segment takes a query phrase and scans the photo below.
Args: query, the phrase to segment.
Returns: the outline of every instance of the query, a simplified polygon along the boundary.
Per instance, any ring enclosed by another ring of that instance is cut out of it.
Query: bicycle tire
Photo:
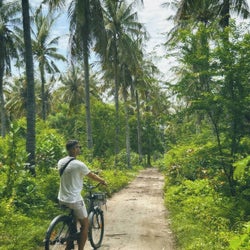
[[[104,217],[103,212],[101,209],[97,208],[90,212],[89,219],[89,239],[91,246],[95,249],[99,248],[101,245],[103,239],[104,231]]]
[[[46,233],[45,240],[45,250],[60,250],[65,249],[69,250],[74,249],[74,238],[73,240],[71,236],[72,234],[74,229],[73,228],[72,222],[70,217],[66,215],[60,215],[56,217],[55,217],[50,224]]]

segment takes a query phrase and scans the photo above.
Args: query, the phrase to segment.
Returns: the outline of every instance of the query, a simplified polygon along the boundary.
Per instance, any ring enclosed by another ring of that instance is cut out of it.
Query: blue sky
[[[148,54],[153,53],[156,57],[155,62],[161,70],[166,71],[167,66],[169,69],[170,63],[163,59],[163,55],[165,54],[164,49],[161,45],[164,41],[164,37],[162,33],[170,30],[171,26],[170,22],[165,20],[170,14],[168,9],[162,8],[161,4],[167,1],[165,0],[144,0],[144,6],[138,6],[138,15],[139,21],[145,25],[150,37],[149,41],[147,41],[146,46],[146,50]],[[64,35],[68,34],[68,28],[67,9],[65,9],[65,15],[61,16],[56,23],[55,30],[54,34],[59,36],[60,35]],[[68,45],[68,38],[64,36],[60,39],[59,52],[65,54],[67,53]],[[30,4],[33,6],[36,6],[40,4],[41,0],[30,0]],[[64,69],[66,69],[65,64],[60,66]]]
[[[162,6],[163,3],[170,0],[144,0],[144,7],[138,6],[138,16],[139,20],[145,25],[148,32],[150,36],[150,40],[146,44],[146,50],[148,55],[155,55],[153,61],[158,67],[165,75],[164,79],[168,81],[168,76],[171,76],[170,69],[175,63],[174,60],[165,59],[164,56],[166,53],[164,46],[162,46],[166,39],[165,33],[169,31],[173,27],[173,23],[171,21],[167,21],[167,19],[172,13],[170,9],[164,8]],[[55,35],[59,36],[68,34],[68,20],[66,14],[68,9],[65,9],[65,14],[56,22],[55,31]],[[64,36],[60,39],[59,50],[60,53],[66,54],[68,47],[68,38]],[[34,6],[40,4],[41,0],[30,0],[30,4]],[[249,5],[250,7],[250,0],[247,0]],[[65,69],[65,66],[60,66]]]

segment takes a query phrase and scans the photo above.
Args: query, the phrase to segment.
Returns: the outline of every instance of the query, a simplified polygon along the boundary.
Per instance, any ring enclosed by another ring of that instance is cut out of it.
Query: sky
[[[136,5],[138,9],[138,20],[144,24],[150,37],[146,44],[146,50],[149,55],[153,53],[155,57],[154,62],[160,70],[164,72],[169,71],[170,67],[169,62],[165,59],[163,55],[165,54],[164,47],[161,45],[164,41],[164,35],[161,33],[168,31],[172,26],[171,22],[166,20],[170,14],[169,10],[160,6],[167,0],[143,0],[144,3],[142,7],[141,5]],[[59,36],[68,34],[68,21],[67,16],[63,14],[56,22],[55,30],[54,34]],[[63,36],[60,40],[59,48],[59,52],[65,55],[68,49],[68,40],[67,36]],[[41,0],[30,0],[30,3],[32,6],[36,6],[40,4]],[[66,64],[59,63],[64,70],[66,70]],[[67,10],[65,8],[65,14],[66,14]]]
[[[172,76],[171,67],[175,65],[174,60],[164,58],[164,55],[166,55],[166,51],[163,44],[166,40],[166,35],[163,34],[167,32],[173,27],[173,23],[166,19],[174,13],[171,9],[162,7],[162,4],[171,0],[143,0],[144,3],[142,7],[138,5],[138,20],[144,24],[150,36],[149,40],[146,44],[146,50],[148,55],[154,54],[154,58],[153,61],[164,74],[164,80],[169,80]],[[68,48],[68,38],[65,36],[68,32],[68,19],[64,14],[56,23],[54,34],[59,36],[64,35],[60,40],[59,48],[59,52],[65,54]],[[40,4],[41,0],[30,0],[30,4],[34,6]],[[66,65],[62,65],[63,68],[66,69]],[[250,7],[250,0],[247,0],[249,5]],[[65,14],[66,14],[67,10],[65,8]]]
[[[138,16],[139,20],[144,24],[150,36],[150,38],[146,45],[146,51],[150,54],[152,53],[155,57],[151,59],[165,75],[164,79],[169,78],[166,76],[171,75],[170,72],[171,67],[175,62],[168,60],[163,56],[166,54],[166,50],[163,44],[166,40],[166,33],[170,31],[173,26],[173,22],[167,19],[174,13],[170,9],[162,6],[163,3],[166,3],[166,0],[144,0],[144,6],[138,9]]]

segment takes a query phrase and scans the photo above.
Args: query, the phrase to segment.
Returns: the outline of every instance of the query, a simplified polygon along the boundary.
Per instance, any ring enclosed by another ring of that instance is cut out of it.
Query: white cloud
[[[164,79],[166,80],[170,74],[170,69],[173,62],[165,59],[166,52],[163,43],[166,42],[166,33],[173,27],[173,23],[167,19],[173,14],[169,8],[163,8],[162,4],[167,2],[165,0],[144,0],[144,8],[139,8],[138,13],[139,20],[144,24],[150,36],[149,40],[146,44],[146,50],[148,54],[155,54],[154,62],[160,70],[164,75]]]

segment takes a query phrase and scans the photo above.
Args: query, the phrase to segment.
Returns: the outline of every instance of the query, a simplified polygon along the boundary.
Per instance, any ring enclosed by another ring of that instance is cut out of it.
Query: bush
[[[234,235],[230,241],[230,249],[233,250],[248,250],[250,245],[250,222],[246,222],[236,231],[236,235]]]
[[[55,168],[58,161],[61,158],[65,155],[65,148],[64,150],[65,141],[62,136],[57,133],[54,129],[49,129],[44,125],[43,129],[39,130],[40,134],[37,135],[36,152],[37,164],[40,167],[38,168],[46,173],[47,173],[52,169],[50,168]],[[41,123],[40,126],[42,126]]]
[[[224,236],[229,234],[230,220],[223,215],[232,209],[232,204],[228,198],[223,197],[214,191],[208,180],[198,180],[194,181],[186,180],[177,186],[166,186],[165,191],[165,202],[171,213],[173,230],[176,234],[177,239],[180,249],[199,250],[199,249],[206,250],[217,249],[215,250],[228,249],[229,244],[228,239]]]
[[[41,246],[47,228],[47,224],[44,221],[32,218],[33,217],[28,217],[16,211],[12,205],[10,201],[1,201],[0,206],[0,216],[1,220],[0,227],[1,234],[0,239],[0,250],[8,250],[19,249],[32,250],[37,249],[38,244]]]

